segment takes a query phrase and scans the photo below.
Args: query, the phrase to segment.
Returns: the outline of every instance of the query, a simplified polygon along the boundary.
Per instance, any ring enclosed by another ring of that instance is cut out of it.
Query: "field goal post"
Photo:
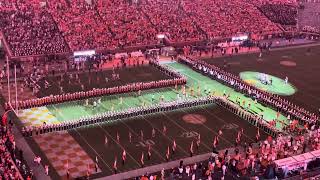
[[[10,77],[10,73],[9,58],[10,57],[6,56],[6,63],[7,77],[8,97],[8,102],[7,100],[9,108],[13,110],[17,116],[18,114],[18,100],[17,83],[17,74],[16,65],[14,65],[14,84],[15,90],[14,88],[15,94],[15,100],[13,101],[11,101],[11,90]],[[15,105],[13,108],[12,104],[14,101]]]

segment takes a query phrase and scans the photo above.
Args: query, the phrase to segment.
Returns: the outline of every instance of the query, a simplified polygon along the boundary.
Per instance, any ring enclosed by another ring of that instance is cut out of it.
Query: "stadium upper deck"
[[[289,11],[280,7],[291,6],[292,1],[283,1],[275,0],[267,3],[274,3],[275,7],[260,9],[258,8],[267,1],[263,1],[220,0],[210,1],[206,0],[192,1],[188,0],[182,1],[153,1],[141,0],[136,3],[129,1],[110,0],[104,1],[99,0],[90,5],[83,0],[79,1],[71,0],[52,0],[47,5],[41,4],[39,0],[25,1],[2,1],[0,5],[0,28],[11,51],[13,56],[25,56],[61,53],[80,50],[91,49],[112,49],[124,47],[157,44],[156,34],[166,34],[169,41],[174,42],[196,41],[222,37],[229,37],[239,32],[246,32],[256,34],[272,34],[281,32],[278,23],[287,22],[294,22],[295,17],[294,8],[287,17],[283,15]],[[279,14],[274,14],[275,10]]]

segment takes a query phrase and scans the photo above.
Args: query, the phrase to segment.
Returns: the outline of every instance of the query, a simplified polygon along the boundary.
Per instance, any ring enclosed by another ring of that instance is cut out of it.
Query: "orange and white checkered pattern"
[[[94,162],[68,132],[57,132],[55,133],[51,133],[39,135],[34,137],[35,140],[39,146],[42,151],[43,151],[57,173],[63,178],[65,178],[67,173],[67,168],[69,168],[70,178],[76,178],[86,176],[87,172],[88,164],[90,169],[89,170],[90,174],[94,174],[102,171],[98,168],[98,172],[95,172],[95,164]]]
[[[35,107],[35,108],[20,110],[18,112],[18,116],[21,122],[26,126],[38,126],[43,125],[44,121],[45,122],[48,124],[56,124],[60,123],[56,117],[45,107]]]

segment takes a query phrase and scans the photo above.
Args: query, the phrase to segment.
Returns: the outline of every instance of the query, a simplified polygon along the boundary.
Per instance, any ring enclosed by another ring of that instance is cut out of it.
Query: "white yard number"
[[[179,136],[185,138],[190,138],[197,137],[199,134],[198,133],[194,131],[189,131],[191,132],[184,132]]]
[[[155,145],[155,142],[153,140],[149,139],[146,139],[148,140],[138,142],[136,145],[137,146],[146,147]]]

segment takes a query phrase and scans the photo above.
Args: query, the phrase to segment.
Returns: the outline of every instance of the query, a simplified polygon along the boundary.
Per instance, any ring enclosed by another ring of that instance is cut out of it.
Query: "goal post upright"
[[[7,74],[7,80],[8,94],[8,103],[10,107],[11,105],[11,98],[10,83],[10,72],[9,67],[10,69],[9,64],[9,58],[7,54],[6,59],[6,64],[7,68],[6,66]]]
[[[15,76],[14,74],[15,78],[14,76],[15,84],[15,111],[17,115],[18,113],[18,99],[17,84],[17,74],[16,63],[14,66],[14,72]]]

